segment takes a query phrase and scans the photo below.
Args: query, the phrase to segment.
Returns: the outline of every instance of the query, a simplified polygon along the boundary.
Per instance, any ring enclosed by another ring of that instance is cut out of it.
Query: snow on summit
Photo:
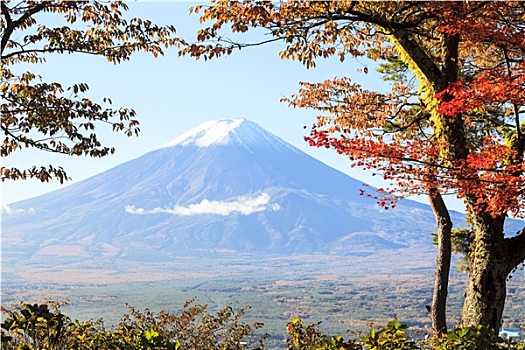
[[[204,123],[185,133],[159,148],[163,149],[176,146],[195,146],[201,148],[206,148],[210,146],[223,145],[236,145],[245,147],[251,150],[260,149],[264,148],[268,150],[279,151],[291,151],[295,153],[300,152],[299,150],[264,129],[257,124],[244,118],[240,118],[232,120],[212,120]]]
[[[230,133],[239,127],[246,120],[243,118],[232,120],[214,120],[206,122],[187,132],[161,147],[162,148],[173,147],[171,146],[181,145],[185,146],[193,144],[202,148],[210,146],[214,144],[219,145],[229,144],[230,138]]]

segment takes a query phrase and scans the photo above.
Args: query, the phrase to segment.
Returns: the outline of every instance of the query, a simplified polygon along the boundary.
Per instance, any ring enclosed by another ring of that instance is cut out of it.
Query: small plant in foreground
[[[209,313],[206,305],[194,304],[194,300],[189,300],[176,314],[165,311],[155,313],[147,309],[141,312],[129,306],[129,313],[124,315],[117,326],[111,329],[106,329],[102,320],[92,321],[73,321],[67,316],[61,313],[59,303],[33,304],[21,303],[9,309],[2,307],[3,319],[1,326],[1,349],[10,350],[114,350],[122,349],[145,350],[155,349],[162,350],[229,350],[264,349],[265,336],[256,339],[252,332],[263,327],[262,323],[246,324],[241,319],[247,309],[235,310],[229,305],[214,313]],[[345,340],[339,335],[327,336],[319,330],[320,322],[307,326],[302,319],[294,318],[287,324],[288,339],[287,350],[525,350],[525,342],[504,339],[496,335],[493,331],[481,326],[457,327],[446,333],[430,334],[423,338],[412,339],[405,334],[408,326],[399,322],[397,318],[391,321],[383,328],[370,330],[366,336]]]
[[[123,316],[115,329],[106,329],[102,320],[82,322],[77,320],[73,321],[60,312],[58,303],[52,302],[43,305],[21,303],[11,309],[1,307],[5,317],[1,325],[2,349],[11,350],[18,349],[22,350],[101,349],[130,349],[137,350],[156,349],[175,350],[179,349],[200,350],[204,349],[243,350],[250,348],[247,340],[251,340],[252,332],[262,327],[262,323],[247,324],[241,321],[246,309],[235,310],[229,305],[214,314],[209,313],[206,305],[195,305],[192,300],[184,304],[184,308],[176,313],[165,311],[154,313],[149,310],[139,311],[131,307],[129,313]],[[252,349],[264,349],[264,338],[255,340]]]

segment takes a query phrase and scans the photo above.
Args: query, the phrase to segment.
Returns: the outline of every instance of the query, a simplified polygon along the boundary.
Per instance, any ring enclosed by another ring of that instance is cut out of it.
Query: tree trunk
[[[438,250],[436,264],[434,288],[432,304],[430,311],[433,330],[439,333],[444,333],[447,331],[446,316],[446,303],[448,291],[449,274],[451,261],[451,237],[452,223],[447,209],[442,197],[436,189],[432,189],[429,194],[429,201],[436,217]]]
[[[503,229],[504,217],[493,218],[486,214],[472,214],[472,226],[475,236],[470,256],[469,273],[469,281],[466,291],[462,315],[462,326],[484,325],[497,332],[500,327],[506,296],[506,280],[510,271],[507,259],[507,252]]]

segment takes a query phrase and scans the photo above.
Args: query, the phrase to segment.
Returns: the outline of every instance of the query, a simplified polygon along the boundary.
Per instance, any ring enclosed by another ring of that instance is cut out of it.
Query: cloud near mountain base
[[[34,214],[35,212],[34,208],[23,209],[19,209],[13,208],[7,205],[2,205],[1,209],[1,213],[5,215],[27,214]]]
[[[143,215],[146,214],[157,214],[162,213],[181,216],[200,215],[206,214],[211,215],[216,215],[227,216],[233,213],[239,213],[243,215],[249,215],[253,213],[268,210],[275,211],[280,209],[280,205],[276,203],[270,204],[271,197],[267,193],[263,193],[258,196],[245,196],[239,197],[234,201],[212,201],[205,199],[197,204],[191,204],[188,206],[183,206],[177,205],[172,208],[156,208],[149,210],[142,208],[138,208],[132,205],[125,206],[125,211],[131,214]]]

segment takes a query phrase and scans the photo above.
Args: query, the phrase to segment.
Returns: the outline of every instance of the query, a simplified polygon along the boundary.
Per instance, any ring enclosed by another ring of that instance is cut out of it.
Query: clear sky
[[[47,63],[30,67],[48,81],[57,81],[65,86],[75,83],[87,83],[91,89],[86,96],[100,102],[103,96],[111,98],[115,107],[125,106],[136,110],[142,131],[139,137],[128,138],[121,134],[110,132],[106,127],[98,132],[107,145],[116,146],[116,154],[102,158],[69,157],[28,150],[17,152],[2,160],[3,165],[25,167],[37,164],[50,164],[63,166],[72,178],[66,185],[90,177],[157,148],[203,122],[213,119],[233,119],[241,117],[251,120],[288,142],[329,165],[362,181],[378,186],[384,185],[369,173],[349,168],[348,161],[331,150],[310,148],[303,140],[315,120],[316,112],[294,109],[279,101],[282,97],[289,96],[298,90],[300,81],[314,82],[339,76],[348,76],[365,87],[383,90],[387,88],[375,72],[371,63],[364,60],[348,60],[342,64],[336,59],[320,60],[316,68],[308,70],[298,62],[281,60],[278,55],[280,43],[244,49],[230,56],[205,62],[186,57],[178,57],[176,49],[168,50],[165,56],[156,59],[146,54],[137,54],[128,61],[115,66],[102,58],[77,54],[73,55],[51,55],[47,57]],[[175,24],[179,35],[187,39],[193,39],[199,26],[197,15],[189,15],[188,8],[196,3],[174,3],[143,2],[129,4],[130,10],[125,17],[140,17],[161,24]],[[43,194],[61,187],[57,182],[41,183],[36,180],[2,182],[2,205]],[[366,75],[355,72],[367,64],[370,73]],[[459,202],[449,200],[451,209],[461,209]],[[255,39],[251,35],[239,37],[244,41]]]

